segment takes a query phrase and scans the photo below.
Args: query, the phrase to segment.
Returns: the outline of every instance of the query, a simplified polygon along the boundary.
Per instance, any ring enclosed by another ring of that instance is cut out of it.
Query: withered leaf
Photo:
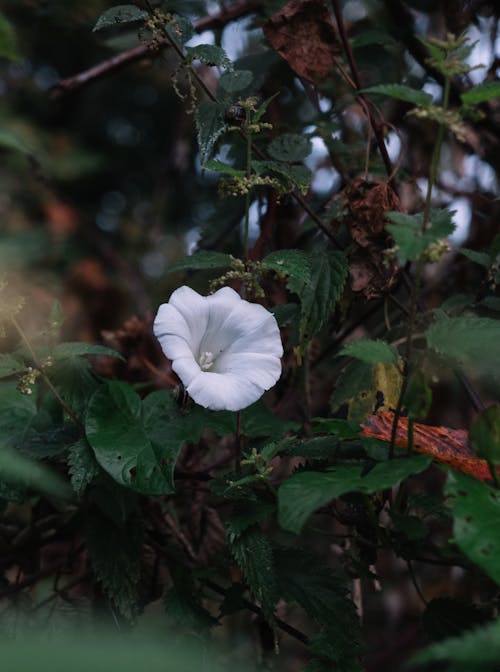
[[[272,46],[299,76],[312,82],[319,82],[330,74],[336,58],[341,52],[341,47],[335,29],[324,0],[291,0],[282,9],[275,13],[264,27],[264,34]]]
[[[457,430],[444,427],[430,426],[418,423],[413,423],[413,446],[416,451],[427,454],[439,461],[465,473],[469,474],[482,481],[491,480],[491,473],[485,460],[478,458],[469,446],[468,433],[464,430]],[[390,442],[394,417],[394,412],[384,411],[368,417],[366,421],[361,425],[361,433],[366,436]],[[401,417],[398,422],[395,445],[402,448],[408,448],[408,419]]]

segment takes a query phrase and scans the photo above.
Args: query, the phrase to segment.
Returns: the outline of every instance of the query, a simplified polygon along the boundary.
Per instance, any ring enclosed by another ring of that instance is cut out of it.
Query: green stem
[[[11,316],[10,319],[13,325],[27,349],[34,363],[44,380],[47,386],[51,391],[63,409],[67,414],[80,429],[83,433],[85,431],[82,423],[73,410],[63,399],[45,372],[42,365],[37,356],[31,344],[20,325],[16,320],[15,316]]]
[[[246,261],[248,257],[249,221],[249,214],[251,199],[250,189],[248,188],[245,198],[245,216],[244,229],[243,252],[243,257]],[[246,109],[246,176],[249,181],[251,174],[252,148],[252,133],[247,129],[250,122],[250,111]]]
[[[421,254],[418,260],[410,298],[410,306],[407,324],[405,353],[404,357],[406,368],[395,412],[391,435],[391,439],[389,451],[389,458],[393,457],[398,424],[402,409],[404,396],[407,390],[409,373],[408,369],[411,358],[412,350],[413,332],[415,323],[418,300],[425,262],[424,254]],[[429,226],[432,197],[432,191],[437,178],[445,127],[444,123],[440,122],[430,168],[422,225],[422,233],[425,233]],[[450,76],[446,76],[443,94],[443,109],[445,113],[448,108],[450,92]]]

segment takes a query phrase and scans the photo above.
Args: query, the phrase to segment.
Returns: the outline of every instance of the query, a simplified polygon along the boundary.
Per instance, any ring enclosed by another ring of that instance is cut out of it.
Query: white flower
[[[260,398],[262,394],[276,383],[281,374],[281,359],[283,351],[278,325],[273,315],[262,306],[242,300],[233,289],[225,287],[205,298],[187,286],[183,286],[173,292],[168,303],[160,305],[154,324],[154,331],[166,356],[172,360],[172,368],[179,377],[193,400],[202,406],[214,410],[230,410],[235,411],[245,408]]]

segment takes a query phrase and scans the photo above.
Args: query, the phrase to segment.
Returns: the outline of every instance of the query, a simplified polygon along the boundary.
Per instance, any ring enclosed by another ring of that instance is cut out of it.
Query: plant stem
[[[10,318],[13,325],[27,349],[37,369],[38,369],[46,384],[53,394],[63,409],[67,414],[80,429],[84,433],[84,427],[81,421],[77,416],[74,411],[65,401],[61,396],[45,372],[42,365],[37,356],[30,342],[24,332],[24,331],[13,314]]]
[[[405,372],[396,408],[392,427],[389,451],[389,458],[393,457],[398,424],[402,409],[404,397],[407,389],[409,377],[409,367],[412,351],[413,332],[415,324],[419,293],[425,264],[424,254],[421,254],[417,262],[415,278],[411,288],[410,303],[406,334],[405,359]],[[430,215],[432,199],[432,192],[438,172],[445,127],[444,123],[440,123],[437,134],[430,169],[422,223],[422,234],[427,231],[430,221]],[[443,96],[443,111],[447,110],[449,102],[450,86],[450,76],[446,75]]]
[[[241,411],[238,411],[236,417],[236,424],[235,449],[236,447],[235,456],[235,470],[238,475],[241,475],[241,458],[242,444],[241,421]]]
[[[249,181],[251,174],[252,148],[252,134],[248,129],[250,122],[250,110],[246,109],[246,127],[245,131],[246,143],[246,176]],[[243,251],[243,257],[245,261],[248,259],[249,223],[249,214],[251,199],[250,189],[248,188],[245,197],[245,215],[244,228]]]

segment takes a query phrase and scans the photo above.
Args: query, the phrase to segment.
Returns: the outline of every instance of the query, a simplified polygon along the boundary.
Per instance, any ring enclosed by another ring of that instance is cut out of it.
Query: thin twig
[[[114,73],[130,64],[155,55],[151,48],[150,44],[142,44],[116,55],[74,76],[59,80],[54,86],[52,90],[55,95],[76,91],[88,84]],[[243,0],[232,5],[213,15],[204,17],[194,22],[193,27],[195,32],[200,33],[206,30],[224,27],[228,23],[255,11],[263,5],[259,0]],[[164,48],[171,46],[166,39],[160,47],[160,51]]]

